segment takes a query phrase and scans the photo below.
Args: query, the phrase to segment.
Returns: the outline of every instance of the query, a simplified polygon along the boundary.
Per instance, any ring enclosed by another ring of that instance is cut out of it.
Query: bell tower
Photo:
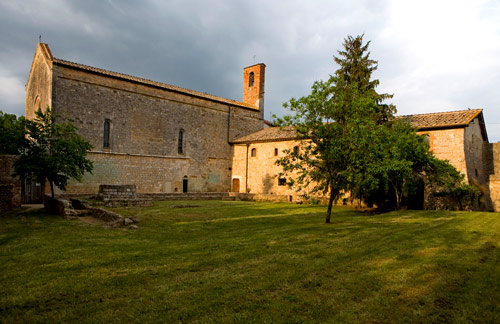
[[[259,109],[261,117],[264,118],[264,94],[265,74],[265,70],[266,64],[260,63],[244,68],[243,81],[243,103],[249,104],[257,109]]]

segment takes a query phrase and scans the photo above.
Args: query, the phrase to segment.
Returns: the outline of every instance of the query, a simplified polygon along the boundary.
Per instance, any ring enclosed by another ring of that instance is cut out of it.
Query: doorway
[[[188,192],[188,177],[186,176],[184,176],[183,181],[183,185],[182,189],[183,191],[181,192],[186,193]]]
[[[33,177],[26,177],[22,182],[21,192],[22,204],[36,204],[43,203],[44,188],[44,184],[40,183],[36,181],[36,177],[32,176]]]
[[[233,189],[232,191],[235,192],[240,192],[240,179],[236,178],[234,178],[233,181],[233,187],[232,185]]]

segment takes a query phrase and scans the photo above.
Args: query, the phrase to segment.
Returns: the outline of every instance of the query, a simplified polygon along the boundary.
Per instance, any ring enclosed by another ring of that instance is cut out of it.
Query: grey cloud
[[[376,77],[380,79],[384,92],[395,93],[399,111],[404,113],[418,97],[398,98],[398,79],[412,73],[408,53],[383,34],[390,11],[390,2],[369,0],[358,2],[334,1],[321,1],[307,2],[295,0],[287,1],[183,1],[179,0],[163,1],[96,1],[5,1],[0,3],[0,39],[4,45],[0,50],[0,81],[9,77],[14,77],[18,86],[26,82],[38,35],[42,34],[42,41],[48,43],[56,57],[171,84],[238,100],[242,97],[242,68],[254,63],[253,57],[267,65],[266,78],[265,118],[270,119],[270,113],[285,114],[281,104],[291,98],[308,94],[313,81],[327,78],[335,69],[332,57],[340,47],[345,36],[365,33],[365,40],[372,40],[372,57],[380,62]],[[0,109],[17,114],[24,113],[24,98],[0,97]],[[457,100],[469,102],[471,97],[456,96]],[[433,107],[434,111],[446,110],[450,107]],[[498,98],[492,98],[488,104],[498,104]],[[458,104],[457,109],[466,108]]]

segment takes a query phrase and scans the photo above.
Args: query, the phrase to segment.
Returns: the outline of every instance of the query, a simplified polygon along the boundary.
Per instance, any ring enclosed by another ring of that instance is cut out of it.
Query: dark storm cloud
[[[293,1],[273,3],[262,1],[140,1],[53,1],[49,2],[25,1],[20,3],[8,2],[1,5],[1,20],[2,38],[10,50],[2,54],[2,62],[9,61],[17,50],[20,54],[14,68],[2,67],[25,83],[38,35],[42,33],[42,41],[48,43],[56,57],[151,79],[239,100],[242,92],[242,67],[253,64],[254,54],[257,62],[264,62],[268,66],[266,92],[266,119],[270,112],[280,112],[281,104],[291,97],[305,94],[313,81],[327,76],[333,70],[332,56],[345,34],[352,31],[352,23],[369,18],[364,9],[352,14],[353,5],[340,4],[333,10],[318,10],[330,2],[319,2],[313,6]],[[15,107],[8,104],[6,109],[21,113],[23,100],[19,100]],[[6,106],[3,99],[0,104]]]
[[[48,43],[55,57],[146,78],[237,100],[242,97],[242,68],[255,63],[262,62],[267,65],[266,76],[265,117],[270,120],[270,113],[283,114],[282,102],[307,94],[313,81],[326,78],[336,69],[332,57],[341,46],[344,36],[365,33],[365,40],[372,40],[371,49],[372,55],[380,64],[375,76],[381,80],[381,91],[395,94],[394,100],[401,114],[468,108],[470,102],[472,107],[485,108],[490,124],[500,120],[500,114],[492,112],[500,102],[492,84],[468,81],[475,70],[461,76],[451,69],[435,69],[451,60],[443,55],[437,58],[435,67],[423,52],[426,47],[443,54],[447,49],[458,54],[468,47],[456,49],[451,47],[452,42],[446,44],[449,49],[439,47],[441,41],[440,25],[435,25],[437,20],[448,28],[443,30],[442,35],[449,35],[453,30],[443,19],[447,17],[436,13],[434,23],[429,17],[425,25],[418,24],[414,7],[409,8],[397,1],[263,1],[152,1],[64,1],[60,0],[34,1],[0,0],[0,39],[3,45],[0,51],[0,110],[22,115],[24,111],[24,88],[39,33],[43,42]],[[489,21],[494,21],[489,8],[481,11]],[[480,51],[478,38],[471,34],[469,38]],[[498,84],[499,80],[493,76],[487,79]],[[465,57],[456,64],[464,64],[469,58]],[[479,26],[477,32],[489,27]],[[476,93],[481,93],[483,99],[479,100]],[[432,5],[424,0],[424,7]],[[425,69],[438,72],[425,73]]]

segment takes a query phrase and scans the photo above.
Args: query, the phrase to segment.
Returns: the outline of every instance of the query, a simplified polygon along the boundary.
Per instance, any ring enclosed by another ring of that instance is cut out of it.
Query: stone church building
[[[286,179],[278,178],[279,170],[274,161],[283,154],[283,149],[292,149],[298,145],[291,130],[280,130],[264,120],[264,100],[265,64],[256,64],[243,69],[243,98],[241,102],[145,79],[54,58],[47,44],[38,43],[26,86],[26,118],[33,118],[37,108],[51,107],[55,114],[70,117],[82,136],[94,146],[87,156],[95,163],[93,173],[85,175],[82,182],[70,181],[66,194],[96,194],[100,184],[135,184],[139,193],[216,192],[231,191],[267,195],[297,196],[286,184]],[[500,170],[500,146],[488,142],[482,109],[468,110],[398,117],[406,118],[423,133],[428,134],[431,148],[439,158],[447,159],[464,174],[469,182],[477,185],[483,193],[481,208],[485,210],[500,210],[500,171],[495,174],[495,170]]]

